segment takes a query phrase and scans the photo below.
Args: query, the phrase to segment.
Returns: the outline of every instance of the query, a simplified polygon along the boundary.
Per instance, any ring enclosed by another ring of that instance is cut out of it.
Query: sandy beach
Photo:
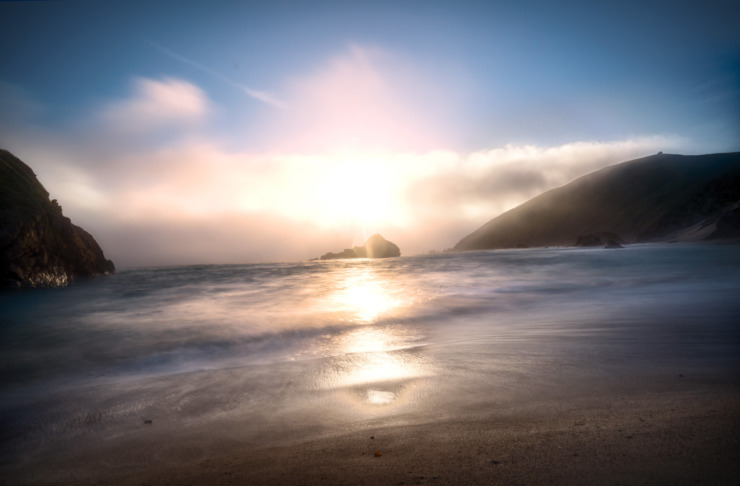
[[[153,485],[246,484],[389,484],[735,484],[740,471],[740,389],[731,377],[716,375],[695,376],[673,373],[644,379],[611,379],[572,389],[565,383],[526,392],[528,399],[482,403],[451,413],[407,414],[355,423],[349,431],[341,427],[294,431],[287,424],[272,436],[263,436],[250,443],[226,439],[233,420],[218,421],[205,428],[156,420],[129,424],[132,432],[78,448],[57,451],[40,461],[4,468],[5,484]]]

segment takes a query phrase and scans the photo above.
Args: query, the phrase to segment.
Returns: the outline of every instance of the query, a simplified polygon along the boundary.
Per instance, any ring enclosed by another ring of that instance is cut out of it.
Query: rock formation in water
[[[522,247],[571,246],[581,237],[611,233],[619,236],[624,241],[614,240],[617,244],[660,241],[693,241],[740,238],[740,153],[731,153],[691,156],[660,154],[655,155],[610,166],[582,177],[562,187],[548,191],[499,216],[464,238],[454,247],[455,251]],[[598,246],[610,243],[600,238]]]
[[[375,234],[369,238],[363,246],[356,246],[350,249],[346,249],[341,252],[335,253],[327,253],[321,256],[320,260],[342,259],[351,258],[377,258],[400,257],[400,248],[393,243],[385,239],[379,234]]]
[[[35,174],[27,165],[7,151],[0,149],[0,287],[58,287],[67,285],[80,277],[92,277],[112,273],[116,270],[112,261],[106,259],[101,249],[93,237],[62,214],[62,209],[56,200],[49,200],[49,194],[37,179]]]

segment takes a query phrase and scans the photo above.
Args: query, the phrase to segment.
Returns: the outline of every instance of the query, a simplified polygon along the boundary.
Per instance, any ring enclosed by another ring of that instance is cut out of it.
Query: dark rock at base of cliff
[[[0,150],[0,287],[59,287],[67,285],[76,279],[114,273],[114,263],[106,259],[100,247],[91,235],[62,214],[62,209],[56,200],[49,200],[49,194],[39,182],[30,167],[5,150]]]
[[[385,239],[379,234],[375,234],[369,238],[363,246],[356,246],[351,249],[346,249],[341,252],[335,253],[327,253],[321,256],[320,260],[342,259],[353,258],[379,258],[400,257],[400,248],[393,243]]]
[[[615,233],[611,232],[598,232],[585,235],[579,236],[575,242],[575,246],[580,247],[593,247],[616,248],[623,248],[624,241]]]

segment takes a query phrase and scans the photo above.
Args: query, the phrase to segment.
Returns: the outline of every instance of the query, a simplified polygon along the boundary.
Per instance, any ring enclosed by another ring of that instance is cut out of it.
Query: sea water
[[[210,433],[214,440],[254,441],[298,438],[350,430],[372,423],[429,420],[477,405],[532,399],[565,383],[587,386],[632,374],[676,375],[709,373],[736,381],[740,364],[740,245],[633,245],[623,249],[517,249],[395,258],[122,269],[113,275],[61,288],[0,293],[0,437],[5,465],[67,445],[73,449],[95,441],[131,441],[143,423],[169,427],[171,436]]]

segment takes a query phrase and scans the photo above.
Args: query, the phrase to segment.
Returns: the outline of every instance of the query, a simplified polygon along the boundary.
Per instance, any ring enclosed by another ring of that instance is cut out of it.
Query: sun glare
[[[332,164],[322,174],[315,194],[316,198],[325,209],[324,214],[331,221],[344,221],[348,220],[367,225],[387,223],[393,220],[394,215],[392,210],[396,199],[393,190],[394,181],[387,168],[389,164],[382,160],[378,160],[374,163],[364,160],[345,160]]]

